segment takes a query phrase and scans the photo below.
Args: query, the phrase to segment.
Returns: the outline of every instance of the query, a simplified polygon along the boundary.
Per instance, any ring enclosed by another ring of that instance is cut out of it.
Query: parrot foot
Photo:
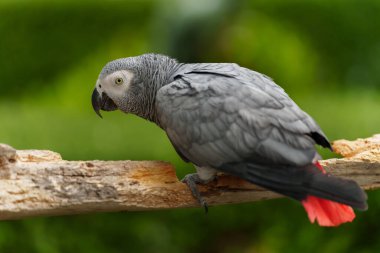
[[[197,187],[197,183],[204,184],[208,183],[211,180],[205,180],[207,181],[202,180],[198,175],[199,174],[193,173],[195,174],[189,174],[184,177],[181,181],[187,184],[187,185],[190,189],[194,198],[196,198],[201,206],[204,208],[206,215],[208,212],[208,205],[207,203],[201,195]]]

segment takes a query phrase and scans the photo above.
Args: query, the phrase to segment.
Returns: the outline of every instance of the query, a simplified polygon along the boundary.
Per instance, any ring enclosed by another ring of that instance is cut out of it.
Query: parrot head
[[[119,109],[124,110],[128,102],[128,98],[132,97],[129,93],[133,85],[134,77],[133,64],[128,64],[128,58],[115,60],[109,63],[104,67],[99,76],[94,90],[92,94],[92,105],[95,112],[101,117],[100,110],[107,111],[113,111]]]
[[[160,87],[166,83],[173,69],[178,64],[175,60],[163,55],[153,54],[147,54],[139,56],[117,59],[106,64],[100,73],[94,90],[92,94],[92,105],[95,112],[101,117],[100,110],[107,111],[113,111],[118,109],[126,113],[132,113],[147,119],[151,119],[152,112],[150,110],[155,97],[155,93]]]

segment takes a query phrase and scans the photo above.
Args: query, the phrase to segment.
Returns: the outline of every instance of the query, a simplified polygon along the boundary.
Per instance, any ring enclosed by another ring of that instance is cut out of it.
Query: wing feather
[[[314,135],[328,143],[327,139],[315,121],[295,104],[284,91],[269,78],[256,72],[240,67],[235,64],[197,64],[188,66],[177,73],[173,82],[161,88],[157,94],[156,105],[159,122],[162,128],[166,130],[168,136],[178,152],[188,160],[200,166],[218,167],[225,163],[236,162],[247,159],[256,159],[271,163],[302,166],[310,163],[316,154],[314,146],[316,142]]]

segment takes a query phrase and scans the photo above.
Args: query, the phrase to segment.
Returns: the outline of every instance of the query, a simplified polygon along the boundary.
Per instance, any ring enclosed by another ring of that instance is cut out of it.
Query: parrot
[[[194,164],[196,173],[186,175],[183,179],[200,205],[207,209],[207,204],[197,188],[197,184],[206,184],[216,178],[218,173],[225,173],[245,180],[249,182],[300,202],[303,206],[311,223],[317,222],[319,226],[337,226],[354,220],[355,216],[353,209],[367,210],[367,195],[355,181],[336,177],[326,172],[319,162],[321,158],[316,149],[316,144],[333,151],[330,143],[318,124],[291,99],[285,91],[268,76],[233,63],[181,63],[175,59],[162,54],[148,53],[142,55],[118,59],[108,62],[101,71],[96,82],[91,99],[93,109],[102,118],[100,111],[112,111],[119,110],[128,114],[133,114],[152,122],[165,131],[168,138],[179,156],[185,161]]]

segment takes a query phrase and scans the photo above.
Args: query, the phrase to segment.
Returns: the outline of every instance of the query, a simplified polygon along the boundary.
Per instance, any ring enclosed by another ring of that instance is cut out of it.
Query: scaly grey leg
[[[207,215],[208,211],[208,205],[207,203],[201,195],[197,187],[197,183],[202,183],[200,184],[208,183],[203,181],[199,178],[199,177],[197,173],[192,173],[194,174],[189,174],[184,177],[181,181],[187,184],[191,191],[194,198],[196,198],[201,206],[205,209],[205,212]]]
[[[201,195],[197,187],[197,184],[206,184],[212,181],[216,178],[216,173],[218,172],[214,169],[210,167],[205,167],[195,166],[197,173],[191,174],[186,175],[182,181],[183,182],[187,184],[191,191],[193,196],[197,199],[201,206],[203,206],[205,210],[205,211],[207,215],[208,209],[208,205]]]

